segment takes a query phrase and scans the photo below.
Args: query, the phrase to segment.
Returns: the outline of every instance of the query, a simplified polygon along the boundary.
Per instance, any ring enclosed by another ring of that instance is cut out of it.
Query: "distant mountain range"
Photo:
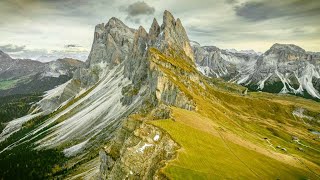
[[[84,62],[78,60],[65,58],[66,59],[58,59],[58,60],[45,63],[38,61],[26,59],[14,59],[5,53],[0,50],[0,97],[9,95],[20,94],[41,93],[48,90],[52,89],[57,86],[64,83],[73,77],[73,73],[76,69],[84,66]]]
[[[201,46],[197,43],[193,43],[193,48],[195,53],[195,57],[198,68],[204,75],[211,77],[221,78],[227,81],[243,85],[254,91],[262,91],[276,93],[287,93],[305,97],[307,98],[320,99],[320,53],[307,52],[303,49],[295,45],[289,44],[274,44],[269,50],[262,54],[249,51],[223,50],[213,46]]]

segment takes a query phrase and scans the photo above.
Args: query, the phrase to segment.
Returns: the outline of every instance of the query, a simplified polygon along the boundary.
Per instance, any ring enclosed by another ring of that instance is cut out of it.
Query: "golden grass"
[[[182,146],[178,153],[178,157],[167,165],[162,172],[170,178],[175,179],[225,179],[229,178],[248,179],[268,179],[272,178],[289,179],[297,179],[306,178],[306,174],[312,176],[312,174],[303,169],[297,168],[281,162],[255,151],[239,145],[221,137],[217,129],[216,124],[205,118],[192,112],[174,108],[173,116],[174,121],[170,120],[152,121],[151,123],[163,129],[169,133],[175,141]]]
[[[238,178],[273,179],[281,177],[281,179],[296,179],[308,177],[317,178],[316,172],[320,172],[320,153],[310,148],[304,148],[304,153],[296,149],[301,146],[291,140],[293,136],[297,136],[304,143],[315,149],[320,149],[320,142],[312,140],[315,136],[308,132],[309,125],[304,123],[303,119],[293,116],[292,112],[297,108],[303,108],[315,116],[320,113],[320,103],[288,95],[277,95],[266,93],[250,93],[246,96],[240,95],[244,88],[240,86],[215,79],[207,79],[198,74],[188,62],[167,57],[156,50],[151,50],[151,54],[157,59],[151,59],[158,67],[185,95],[196,103],[196,112],[189,111],[173,108],[173,117],[175,121],[169,120],[150,122],[166,131],[183,147],[178,154],[178,158],[170,163],[164,170],[165,174],[172,178],[185,179]],[[190,80],[190,73],[198,76],[203,85]],[[287,149],[287,152],[274,148],[279,145]]]

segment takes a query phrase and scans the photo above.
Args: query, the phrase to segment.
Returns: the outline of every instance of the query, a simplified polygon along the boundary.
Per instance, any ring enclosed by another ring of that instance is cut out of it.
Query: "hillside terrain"
[[[25,59],[13,59],[8,55],[0,50],[0,124],[0,133],[4,127],[10,121],[21,117],[27,115],[32,105],[41,100],[46,91],[50,90],[66,82],[72,78],[74,71],[78,68],[82,67],[84,63],[80,61],[66,58],[46,63],[44,63],[37,61]]]
[[[39,61],[24,59],[12,59],[11,57],[0,50],[0,97],[18,94],[29,94],[43,92],[52,89],[58,85],[62,84],[72,78],[74,72],[77,68],[81,67],[85,64],[79,60],[64,58],[66,59],[58,59],[58,60],[46,63],[43,63]]]
[[[203,75],[203,69],[199,68],[199,61],[196,50],[190,45],[190,41],[180,19],[175,19],[170,12],[165,10],[161,27],[155,18],[148,32],[141,25],[138,30],[130,28],[116,18],[112,18],[105,24],[98,24],[95,28],[92,49],[85,66],[76,70],[72,79],[46,93],[43,99],[33,105],[28,115],[8,123],[0,135],[0,174],[2,179],[16,179],[22,176],[31,179],[185,179],[313,179],[320,178],[320,106],[318,102],[286,94],[274,94],[262,92],[247,92],[245,87],[216,78]],[[260,55],[241,55],[242,62],[250,62]],[[219,68],[216,63],[212,62],[212,67]],[[239,73],[236,67],[234,73]]]

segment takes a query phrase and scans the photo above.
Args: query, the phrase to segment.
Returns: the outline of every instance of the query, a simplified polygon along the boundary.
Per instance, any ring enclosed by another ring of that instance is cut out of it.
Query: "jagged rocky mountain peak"
[[[155,44],[154,43],[156,39],[159,35],[161,30],[161,28],[158,23],[156,19],[154,18],[151,26],[149,30],[149,34],[151,42],[151,44]]]
[[[267,55],[271,55],[273,54],[281,57],[278,59],[281,61],[304,59],[308,59],[308,57],[306,55],[306,51],[300,47],[292,44],[282,44],[276,43],[264,54]]]
[[[148,37],[149,37],[147,32],[141,25],[135,33],[132,49],[130,54],[128,55],[135,56],[135,58],[138,54],[141,58],[147,49]]]
[[[106,29],[108,27],[114,28],[115,27],[127,27],[121,20],[115,17],[112,17],[112,19],[111,17],[106,25]]]
[[[181,21],[179,18],[175,19],[173,15],[167,10],[165,10],[163,16],[163,20],[162,29],[165,29],[167,27],[179,27],[184,29],[182,25]]]
[[[168,10],[164,11],[163,19],[163,23],[161,26],[161,31],[159,36],[159,40],[157,42],[157,48],[164,52],[170,49],[174,49],[176,51],[184,51],[187,57],[191,59],[193,61],[194,57],[193,53],[188,36],[186,32],[184,27],[183,27],[181,22],[180,19],[175,20],[173,16]]]
[[[300,52],[305,53],[306,51],[302,48],[296,45],[292,44],[284,44],[276,43],[269,49],[276,50],[282,50]]]
[[[164,28],[166,26],[170,26],[175,25],[175,19],[173,15],[167,10],[165,10],[163,16],[163,23],[162,27]]]
[[[154,18],[151,26],[149,30],[149,33],[152,34],[156,32],[159,32],[160,34],[160,27],[158,21],[157,22],[156,18]]]
[[[146,34],[147,35],[148,34],[144,27],[143,26],[139,26],[138,31],[139,34]]]
[[[203,47],[195,45],[193,46],[197,67],[204,74],[211,77],[218,77],[228,81],[233,82],[247,86],[252,90],[260,90],[275,93],[287,93],[299,95],[306,97],[320,99],[320,88],[319,84],[320,80],[319,63],[319,57],[317,53],[307,52],[299,46],[291,44],[283,44],[275,43],[269,50],[262,54],[251,51],[224,50],[221,50],[213,46],[203,46]]]
[[[102,24],[98,24],[95,29],[94,40],[90,54],[87,62],[91,68],[91,70],[96,69],[100,72],[104,70],[107,66],[112,67],[121,63],[127,56],[130,49],[131,48],[136,30],[132,29],[127,26],[120,20],[114,17],[108,21],[106,25]],[[95,74],[100,74],[99,72]]]

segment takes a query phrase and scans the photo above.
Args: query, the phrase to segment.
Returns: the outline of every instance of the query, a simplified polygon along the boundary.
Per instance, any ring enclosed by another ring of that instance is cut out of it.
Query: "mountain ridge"
[[[290,96],[281,97],[264,93],[243,93],[246,88],[203,76],[197,69],[197,59],[193,59],[189,39],[179,19],[175,19],[170,12],[165,10],[161,27],[154,19],[148,34],[142,26],[135,30],[123,25],[112,17],[107,24],[97,25],[94,32],[94,39],[91,52],[85,67],[79,68],[72,79],[47,93],[41,101],[34,105],[29,115],[8,124],[0,136],[0,159],[5,165],[0,170],[7,177],[15,177],[16,173],[10,168],[13,164],[16,156],[26,157],[24,153],[36,153],[35,159],[26,162],[20,161],[23,172],[33,168],[41,169],[35,162],[43,162],[41,158],[50,152],[52,157],[56,157],[52,163],[47,163],[45,171],[39,171],[35,176],[43,179],[51,177],[63,178],[130,179],[165,179],[239,177],[233,172],[241,172],[241,177],[282,178],[300,178],[317,177],[316,172],[320,169],[317,154],[318,142],[312,140],[307,128],[314,127],[317,132],[319,124],[317,110],[320,106],[314,102]],[[307,153],[300,151],[298,142],[310,146]],[[240,62],[251,61],[251,55],[244,55]],[[219,56],[220,49],[212,48],[212,54]],[[291,141],[292,136],[298,137],[301,141]],[[223,56],[233,57],[228,51]],[[304,121],[303,116],[311,117],[308,121]],[[211,63],[203,58],[204,63]],[[297,154],[298,159],[290,153]],[[280,149],[273,147],[282,145]],[[296,113],[299,108],[303,110]],[[11,156],[11,152],[17,153]]]
[[[73,59],[66,58],[44,63],[44,62],[26,59],[14,59],[2,51],[0,59],[0,81],[4,84],[0,89],[0,96],[12,95],[19,94],[40,93],[51,89],[58,85],[62,84],[73,76],[73,72],[78,68],[83,66],[83,62]],[[46,82],[47,81],[50,87],[42,88],[41,90],[41,86],[37,86],[42,82]],[[55,79],[60,77],[65,80],[62,80],[62,83]],[[39,84],[34,86],[33,87],[32,83]]]
[[[243,55],[238,54],[235,52],[229,52],[229,54],[222,50],[215,48],[215,57],[207,57],[210,51],[208,51],[207,46],[202,47],[198,46],[193,47],[197,53],[196,56],[198,66],[205,75],[213,77],[220,77],[225,80],[243,85],[254,91],[263,91],[275,93],[287,93],[302,96],[319,100],[319,94],[320,90],[317,82],[319,81],[319,63],[320,57],[315,53],[307,52],[302,48],[292,44],[283,44],[275,43],[271,48],[261,55],[255,54],[247,54],[248,61],[243,61]],[[210,65],[208,66],[209,63],[203,64],[203,57],[210,61],[216,62],[214,66]],[[242,64],[238,65],[240,61]]]

